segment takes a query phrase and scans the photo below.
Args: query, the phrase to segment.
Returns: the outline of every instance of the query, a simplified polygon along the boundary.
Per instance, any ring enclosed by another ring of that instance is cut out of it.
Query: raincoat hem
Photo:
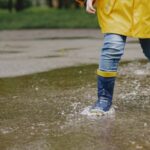
[[[105,34],[106,33],[112,33],[122,35],[129,37],[138,38],[142,38],[142,39],[146,38],[150,38],[150,35],[144,35],[146,34],[142,35],[137,35],[139,34],[136,35],[132,33],[131,33],[128,32],[128,33],[117,31],[112,30],[114,31],[111,30],[101,30],[101,32]]]

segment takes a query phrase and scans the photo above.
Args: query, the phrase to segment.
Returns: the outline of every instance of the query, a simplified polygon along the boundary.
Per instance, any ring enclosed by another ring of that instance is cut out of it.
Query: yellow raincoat
[[[105,33],[115,33],[123,35],[141,38],[150,38],[150,0],[97,0],[96,3],[98,20],[101,27],[102,32]]]

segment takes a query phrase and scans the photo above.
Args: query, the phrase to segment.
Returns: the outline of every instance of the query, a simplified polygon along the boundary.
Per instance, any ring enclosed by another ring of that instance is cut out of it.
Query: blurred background
[[[74,0],[0,0],[0,150],[100,150],[150,150],[150,119],[148,119],[150,115],[150,90],[149,86],[150,80],[150,65],[143,54],[137,39],[128,38],[125,52],[118,70],[118,77],[114,97],[114,103],[116,110],[116,117],[100,118],[94,120],[81,115],[80,113],[86,108],[94,103],[97,98],[97,93],[96,72],[98,65],[100,49],[103,44],[103,34],[101,34],[97,20],[97,16],[86,13],[85,8],[77,5]]]
[[[18,29],[45,28],[96,28],[98,27],[96,15],[90,15],[86,13],[85,14],[85,9],[83,6],[82,8],[74,1],[76,0],[0,0],[0,29]]]

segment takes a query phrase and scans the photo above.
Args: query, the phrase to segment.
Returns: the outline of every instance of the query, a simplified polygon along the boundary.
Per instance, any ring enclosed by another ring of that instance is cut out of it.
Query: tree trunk
[[[13,8],[13,0],[9,0],[8,3],[8,8],[9,12],[12,12]]]
[[[49,7],[53,7],[53,0],[47,0],[47,4]]]
[[[50,4],[51,6],[55,8],[62,9],[62,8],[70,8],[72,5],[75,5],[74,1],[75,2],[75,0],[47,0],[48,3]],[[80,7],[78,5],[74,7]],[[50,3],[49,2],[50,2]]]
[[[69,0],[58,0],[58,4],[59,2],[58,7],[59,8],[61,9],[62,8],[69,8]]]
[[[18,10],[18,12],[22,10],[23,10],[23,1],[25,0],[16,0],[15,8],[17,12]]]

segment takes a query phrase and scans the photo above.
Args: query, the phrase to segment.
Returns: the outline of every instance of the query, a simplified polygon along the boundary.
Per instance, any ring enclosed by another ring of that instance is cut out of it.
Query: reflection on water
[[[96,65],[92,65],[62,69],[31,75],[21,77],[0,79],[0,150],[82,150],[141,150],[139,149],[150,150],[150,122],[149,118],[150,114],[150,90],[149,86],[150,80],[150,70],[149,63],[143,61],[139,62],[135,62],[128,62],[121,65],[119,69],[119,74],[117,79],[114,97],[114,104],[116,109],[116,113],[115,117],[103,117],[100,119],[91,119],[80,114],[81,111],[86,107],[92,104],[96,99],[96,78],[95,71],[98,67]]]

